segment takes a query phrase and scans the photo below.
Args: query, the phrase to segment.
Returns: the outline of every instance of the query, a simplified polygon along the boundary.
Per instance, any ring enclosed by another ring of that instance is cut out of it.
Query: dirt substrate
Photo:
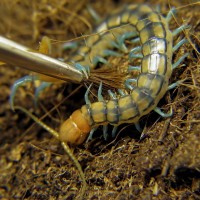
[[[106,142],[102,137],[102,128],[95,132],[94,140],[77,147],[71,147],[84,172],[87,184],[87,188],[84,199],[146,199],[200,199],[200,75],[200,61],[199,57],[200,45],[200,2],[189,0],[172,2],[151,0],[147,2],[153,7],[160,5],[161,13],[167,13],[169,6],[177,8],[177,14],[170,24],[171,31],[184,23],[190,23],[191,29],[180,35],[176,40],[186,37],[191,39],[190,43],[183,46],[173,57],[173,62],[186,52],[190,53],[181,66],[173,72],[171,82],[185,79],[184,83],[177,88],[168,92],[158,105],[167,112],[172,105],[174,115],[170,118],[164,119],[153,112],[142,118],[141,125],[144,129],[144,137],[140,140],[140,133],[131,125],[121,125],[115,139],[109,137]],[[9,102],[10,88],[16,80],[29,73],[16,67],[1,65],[0,72],[0,199],[75,199],[81,193],[82,181],[76,168],[62,148],[59,141],[54,138],[25,114],[19,111],[13,112],[10,108]],[[112,0],[97,1],[77,0],[72,1],[62,0],[58,1],[54,0],[45,1],[7,0],[0,2],[0,15],[1,21],[0,34],[37,50],[40,39],[45,35],[55,40],[66,41],[91,32],[91,27],[95,26],[94,20],[88,12],[87,5],[92,6],[102,18],[115,9],[126,3],[138,3],[144,1]],[[59,85],[54,84],[43,92],[40,97],[37,108],[34,105],[34,84],[27,84],[26,86],[19,88],[15,100],[15,105],[21,105],[39,117],[49,114],[42,120],[57,131],[62,121],[68,117],[76,109],[80,108],[84,103],[85,88],[83,87],[74,92],[78,85],[65,84]],[[54,43],[52,56],[57,57],[62,56],[59,47],[60,43]],[[118,58],[109,58],[115,66],[126,62],[125,56]]]

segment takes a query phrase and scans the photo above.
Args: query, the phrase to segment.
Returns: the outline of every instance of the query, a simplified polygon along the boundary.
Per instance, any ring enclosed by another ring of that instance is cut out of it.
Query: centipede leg
[[[130,41],[132,44],[139,43],[140,42],[140,38],[138,37],[136,38],[135,38]]]
[[[108,133],[107,135],[108,127],[107,125],[103,125],[103,136],[106,141],[108,138]]]
[[[126,95],[123,90],[119,89],[118,88],[118,92],[121,96],[125,96]]]
[[[179,33],[186,29],[190,28],[190,25],[184,24],[182,25],[176,29],[172,32],[173,37],[177,36]]]
[[[133,87],[131,83],[136,83],[137,81],[137,79],[133,78],[131,79],[127,79],[125,82],[126,89],[127,87],[129,90],[133,90],[134,86]]]
[[[64,51],[78,48],[78,43],[76,42],[67,42],[62,45],[62,50],[64,50]]]
[[[110,90],[108,90],[108,93],[111,99],[116,99],[118,97],[114,94],[116,93],[114,93]]]
[[[188,40],[185,38],[183,39],[176,44],[173,48],[173,52],[177,51],[182,45],[188,43]]]
[[[173,18],[171,17],[175,14],[176,14],[177,11],[176,8],[172,8],[172,10],[171,8],[166,17],[166,19],[168,22]]]
[[[102,83],[101,81],[98,91],[98,101],[104,101],[104,99],[102,95]],[[108,137],[107,130],[108,132],[108,126],[107,125],[103,125],[103,136],[106,141]]]
[[[90,141],[91,140],[92,140],[94,132],[96,131],[98,127],[94,127],[96,128],[93,128],[90,132],[88,137],[86,141],[86,143]]]
[[[38,79],[37,78],[36,76],[32,76],[28,75],[26,76],[25,76],[21,78],[16,81],[15,82],[12,87],[11,89],[11,93],[9,101],[11,106],[12,110],[14,110],[14,98],[19,87],[20,87],[24,84],[30,82],[32,82]]]
[[[125,43],[125,40],[131,38],[135,37],[139,34],[136,32],[128,32],[126,33],[125,33],[117,37],[117,44],[119,45],[119,49],[124,52],[128,52],[128,50]]]
[[[180,80],[182,81],[178,81],[169,85],[168,88],[168,90],[174,89],[175,88],[180,85],[180,84],[184,82],[184,80]]]
[[[89,95],[90,89],[92,86],[92,82],[86,91],[85,95],[84,96],[84,97],[86,104],[90,105],[91,103],[89,99]],[[92,129],[91,130],[87,139],[86,142],[90,142],[88,141],[92,140],[93,136],[93,134],[97,129],[99,127],[96,127]]]
[[[118,128],[118,126],[114,126],[112,130],[112,136],[113,138],[116,137],[116,133]]]
[[[75,63],[75,67],[81,72],[84,74],[87,79],[88,79],[90,72],[90,68],[86,66],[82,66],[81,64],[77,63]]]
[[[128,56],[130,57],[129,58],[130,60],[139,58],[140,59],[144,58],[143,57],[143,54],[132,54]]]
[[[178,59],[179,60],[175,62],[172,66],[172,70],[173,70],[179,66],[185,59],[189,54],[190,53],[186,53]]]
[[[84,97],[86,104],[89,104],[87,105],[91,104],[90,100],[89,99],[89,95],[90,89],[92,85],[92,82],[86,91]]]
[[[141,52],[142,47],[140,46],[138,46],[134,48],[130,51],[129,56],[129,60],[132,60],[134,58],[143,58],[143,55],[140,53],[134,54],[137,52]]]
[[[140,72],[141,70],[141,66],[133,66],[129,65],[128,68],[128,72],[136,71]]]
[[[102,82],[101,82],[99,87],[98,90],[98,101],[104,101],[104,99],[102,95]]]
[[[92,17],[96,23],[98,23],[102,21],[101,17],[100,17],[96,11],[95,11],[91,5],[87,5],[87,9],[89,13]]]
[[[161,13],[161,9],[160,5],[156,5],[155,7],[155,11],[159,13]]]
[[[97,63],[109,64],[108,63],[108,61],[104,58],[100,56],[95,56],[92,61],[93,64],[96,65],[97,65]]]
[[[136,128],[138,131],[138,132],[142,133],[142,129],[139,123],[140,122],[138,122],[134,124]]]
[[[121,54],[115,51],[106,49],[106,50],[103,51],[105,57],[110,56],[116,56],[117,57],[121,56]]]
[[[164,118],[170,117],[174,114],[173,113],[172,107],[171,106],[170,111],[171,112],[167,113],[162,112],[160,108],[156,107],[154,110],[154,111]]]

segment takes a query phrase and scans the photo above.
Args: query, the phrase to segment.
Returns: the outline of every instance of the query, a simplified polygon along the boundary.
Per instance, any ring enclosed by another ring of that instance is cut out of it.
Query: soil
[[[173,63],[186,52],[191,53],[185,60],[173,73],[171,81],[185,80],[182,84],[167,93],[158,105],[166,112],[173,106],[173,116],[169,118],[163,118],[153,112],[142,118],[143,138],[133,125],[121,124],[117,135],[114,139],[109,135],[107,142],[103,139],[101,126],[96,132],[93,140],[76,147],[70,147],[81,165],[86,178],[87,186],[83,199],[120,199],[200,199],[200,88],[200,12],[200,2],[192,0],[178,0],[173,2],[157,0],[147,1],[153,8],[159,5],[160,11],[165,15],[171,6],[177,9],[176,19],[169,23],[172,31],[185,22],[191,25],[190,30],[186,30],[184,34],[180,34],[176,41],[184,37],[190,38],[190,43],[183,45],[173,57]],[[11,87],[16,80],[30,73],[14,66],[0,65],[0,187],[0,199],[80,199],[82,181],[76,168],[58,141],[39,125],[35,123],[24,113],[17,110],[12,112],[9,102]],[[64,0],[34,1],[1,0],[0,5],[0,15],[1,19],[0,34],[6,37],[37,50],[43,36],[48,36],[52,41],[53,52],[51,56],[57,58],[63,56],[61,49],[63,43],[90,33],[95,25],[95,21],[88,11],[87,6],[91,6],[103,19],[113,10],[127,3],[142,3],[146,1],[120,0],[106,0],[100,1],[78,0],[70,1]],[[61,84],[54,84],[41,93],[36,107],[34,95],[35,84],[31,83],[19,88],[14,101],[15,105],[20,105],[33,113],[53,129],[58,130],[61,123],[75,110],[84,104],[84,96],[86,89],[77,85],[69,83]],[[109,58],[117,65],[125,59],[123,58]],[[111,133],[112,127],[108,127]]]

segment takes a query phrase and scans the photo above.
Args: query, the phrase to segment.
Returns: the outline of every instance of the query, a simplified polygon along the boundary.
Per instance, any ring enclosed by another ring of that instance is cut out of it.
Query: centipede
[[[118,29],[113,33],[107,32],[102,34],[98,34],[93,38],[87,40],[87,47],[81,47],[76,54],[71,58],[74,63],[79,63],[77,65],[94,67],[97,61],[102,61],[105,56],[108,56],[108,49],[114,46],[124,51],[128,51],[123,41],[126,39],[138,36],[133,42],[140,40],[140,46],[134,48],[130,50],[129,56],[135,58],[141,58],[141,66],[129,66],[129,71],[139,71],[137,78],[128,78],[124,84],[127,89],[125,93],[121,91],[117,94],[109,90],[110,100],[104,100],[102,93],[102,84],[100,84],[98,92],[98,101],[91,103],[88,97],[89,88],[85,95],[86,104],[79,109],[73,112],[71,116],[61,125],[60,132],[60,140],[68,143],[79,144],[85,141],[89,133],[91,138],[94,131],[98,126],[103,125],[103,131],[105,138],[107,133],[107,125],[111,123],[114,127],[111,135],[115,135],[117,126],[123,123],[133,123],[137,124],[140,118],[145,115],[154,110],[164,117],[170,117],[172,113],[165,114],[156,106],[168,89],[175,86],[169,86],[169,80],[173,70],[183,61],[188,54],[186,54],[182,57],[174,64],[172,64],[172,58],[173,52],[179,48],[182,44],[187,43],[185,39],[181,40],[177,45],[173,47],[173,36],[177,35],[181,31],[187,27],[186,24],[178,28],[172,33],[169,29],[168,22],[171,18],[172,10],[165,18],[159,13],[155,11],[147,5],[128,5],[118,12],[106,19],[97,29],[98,33],[107,30],[122,26],[126,24],[123,29]],[[114,33],[118,41],[118,43],[112,41]],[[139,49],[142,52],[139,54],[135,54]],[[114,54],[111,50],[110,54]],[[135,85],[131,85],[134,81]],[[90,62],[94,65],[89,65]]]
[[[102,94],[103,83],[99,81],[98,96],[98,101],[92,103],[89,98],[89,93],[92,85],[89,86],[85,94],[85,100],[86,104],[79,109],[74,111],[67,120],[61,124],[59,132],[56,136],[61,141],[63,145],[69,143],[75,145],[81,145],[87,138],[91,139],[94,132],[99,126],[103,126],[103,134],[105,139],[107,136],[108,124],[113,125],[112,137],[114,136],[119,125],[125,123],[134,123],[138,128],[138,123],[141,117],[148,114],[153,110],[163,117],[171,117],[172,111],[168,113],[164,113],[156,106],[168,90],[177,86],[179,82],[169,85],[169,81],[173,70],[189,55],[186,53],[176,62],[172,64],[172,57],[174,52],[188,41],[184,38],[175,45],[173,43],[173,38],[189,27],[186,23],[173,31],[170,30],[168,24],[176,10],[173,9],[165,16],[151,8],[148,4],[140,5],[131,4],[125,6],[106,18],[95,30],[98,34],[86,39],[86,45],[79,47],[71,57],[64,60],[73,65],[82,71],[86,76],[90,77],[90,72],[95,71],[98,62],[107,63],[106,57],[113,56],[118,56],[119,52],[128,53],[130,60],[130,64],[127,68],[127,73],[138,72],[138,77],[130,77],[124,81],[124,89],[116,91],[108,90],[109,99],[105,99]],[[125,43],[128,39],[131,43],[140,44],[132,49],[128,49]],[[134,59],[141,59],[140,66],[134,66]],[[77,160],[70,154],[73,161]],[[78,166],[79,170],[82,173],[80,166]],[[85,179],[83,173],[81,178]]]

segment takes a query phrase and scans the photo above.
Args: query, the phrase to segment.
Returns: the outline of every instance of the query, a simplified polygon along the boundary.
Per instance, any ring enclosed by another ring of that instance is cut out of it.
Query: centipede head
[[[77,110],[72,113],[72,115],[61,125],[60,130],[60,140],[64,142],[76,145],[78,145],[84,142],[88,135],[91,129],[87,121],[84,117],[80,110]]]

